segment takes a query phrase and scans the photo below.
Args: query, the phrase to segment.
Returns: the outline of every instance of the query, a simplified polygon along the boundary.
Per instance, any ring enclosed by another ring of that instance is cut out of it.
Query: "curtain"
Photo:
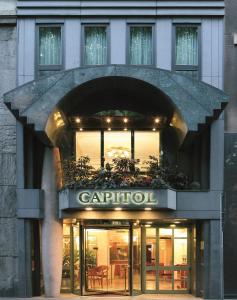
[[[130,64],[135,65],[151,65],[152,63],[153,48],[152,41],[152,27],[147,27],[133,26],[135,27],[130,27]]]
[[[39,30],[39,64],[42,65],[60,65],[61,63],[61,28],[59,27],[40,27]]]
[[[176,27],[176,65],[198,65],[198,28],[196,27],[187,27],[179,26],[181,27]]]
[[[85,27],[85,43],[84,64],[86,65],[102,65],[107,64],[107,44],[106,27],[99,27],[95,26],[97,27]]]

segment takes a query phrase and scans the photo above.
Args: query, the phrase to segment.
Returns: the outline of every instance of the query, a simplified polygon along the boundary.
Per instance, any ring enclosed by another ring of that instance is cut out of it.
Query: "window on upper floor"
[[[174,54],[174,62],[173,67],[175,71],[184,75],[191,76],[192,78],[199,79],[199,64],[200,66],[199,59],[199,26],[195,25],[176,25],[175,28]]]
[[[38,76],[50,75],[52,73],[56,71],[60,71],[63,67],[62,58],[62,26],[58,25],[39,25],[38,28]]]
[[[129,44],[128,63],[131,65],[151,65],[154,63],[153,52],[153,26],[147,25],[130,25],[129,28]]]
[[[83,64],[86,65],[103,65],[108,64],[108,29],[106,25],[85,25],[84,28],[84,39],[83,43],[84,47],[83,56]]]

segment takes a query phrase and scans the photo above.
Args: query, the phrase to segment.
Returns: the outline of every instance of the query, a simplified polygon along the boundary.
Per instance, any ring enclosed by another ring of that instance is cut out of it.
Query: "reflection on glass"
[[[104,135],[104,151],[105,161],[111,163],[112,163],[113,159],[118,158],[130,158],[131,156],[131,132],[127,131],[128,132],[120,131],[112,131],[110,132],[105,132]]]
[[[76,156],[77,160],[80,156],[88,156],[90,159],[90,164],[96,169],[100,168],[101,164],[101,158],[100,160],[101,150],[100,142],[101,140],[101,133],[98,131],[85,131],[81,132],[76,132]]]
[[[155,266],[156,260],[156,228],[146,228],[146,265],[149,266]]]
[[[186,265],[187,263],[187,239],[174,239],[174,265]]]
[[[137,290],[141,290],[141,228],[134,228],[133,231],[133,289]]]
[[[188,270],[180,270],[178,271],[174,271],[174,289],[177,290],[187,290],[188,288],[187,279],[188,281]]]
[[[128,248],[129,236],[129,231],[126,229],[85,229],[85,259],[86,281],[86,291],[102,291],[106,292],[111,291],[121,291],[126,293],[129,289],[128,282],[128,268],[129,252]]]
[[[107,34],[106,32],[107,30],[105,26],[86,26],[85,29],[85,43],[84,64],[87,65],[102,65],[107,63]]]
[[[63,259],[62,272],[62,276],[61,289],[64,290],[70,290],[70,224],[65,224],[64,222],[63,227]]]
[[[134,135],[134,140],[135,148],[134,146],[135,152],[135,158],[140,160],[140,167],[145,167],[144,162],[149,159],[149,156],[153,155],[151,156],[159,157],[160,147],[160,136],[159,132],[138,131],[136,131]]]
[[[54,27],[48,26],[50,27],[40,27],[39,30],[39,64],[42,65],[60,65],[61,63],[61,28],[59,27]]]
[[[76,291],[80,289],[80,259],[79,254],[80,240],[79,229],[79,225],[73,225],[73,237],[74,257],[74,291]]]
[[[162,290],[172,290],[172,278],[173,274],[171,270],[161,270],[159,273],[159,289]]]

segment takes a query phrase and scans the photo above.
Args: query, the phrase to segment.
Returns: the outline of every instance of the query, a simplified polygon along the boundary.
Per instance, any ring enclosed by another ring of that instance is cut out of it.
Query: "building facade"
[[[237,7],[235,1],[227,0],[225,4],[226,6],[225,31],[225,81],[224,88],[229,97],[229,103],[226,109],[225,116],[225,178],[224,183],[225,187],[224,220],[224,272],[225,282],[224,280],[225,289],[225,295],[229,298],[235,298],[237,294],[237,289],[233,278],[236,278],[236,268],[237,264],[235,252],[237,251],[235,243],[232,243],[232,235],[235,236],[237,228],[235,218],[236,220],[236,161],[235,157],[236,153],[236,134],[237,130],[236,117],[236,103],[237,89],[232,78],[235,78],[237,70],[235,62],[237,53],[236,44],[236,26],[237,26],[235,14]]]
[[[9,11],[0,26],[3,48],[12,49],[1,58],[6,69],[1,85],[3,121],[1,125],[3,145],[1,149],[1,223],[1,264],[8,275],[0,274],[0,296],[58,296],[61,291],[81,295],[104,294],[135,295],[146,293],[187,293],[208,299],[221,299],[224,293],[223,280],[223,235],[222,231],[224,163],[224,116],[222,112],[229,99],[223,92],[224,8],[224,1],[116,1],[20,1],[16,3],[16,17],[10,17]]]

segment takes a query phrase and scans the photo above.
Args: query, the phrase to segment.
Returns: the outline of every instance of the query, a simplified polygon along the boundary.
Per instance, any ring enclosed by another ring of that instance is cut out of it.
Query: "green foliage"
[[[80,157],[77,161],[67,160],[63,163],[64,183],[64,187],[88,188],[95,189],[124,188],[136,188],[136,187],[160,189],[168,188],[183,189],[187,188],[188,184],[188,177],[180,171],[177,165],[171,165],[165,157],[161,154],[160,159],[154,156],[150,156],[148,161],[145,161],[146,169],[143,173],[137,166],[140,161],[136,159],[120,158],[114,159],[112,164],[106,163],[105,167],[95,171],[90,164],[90,159],[87,157]]]

